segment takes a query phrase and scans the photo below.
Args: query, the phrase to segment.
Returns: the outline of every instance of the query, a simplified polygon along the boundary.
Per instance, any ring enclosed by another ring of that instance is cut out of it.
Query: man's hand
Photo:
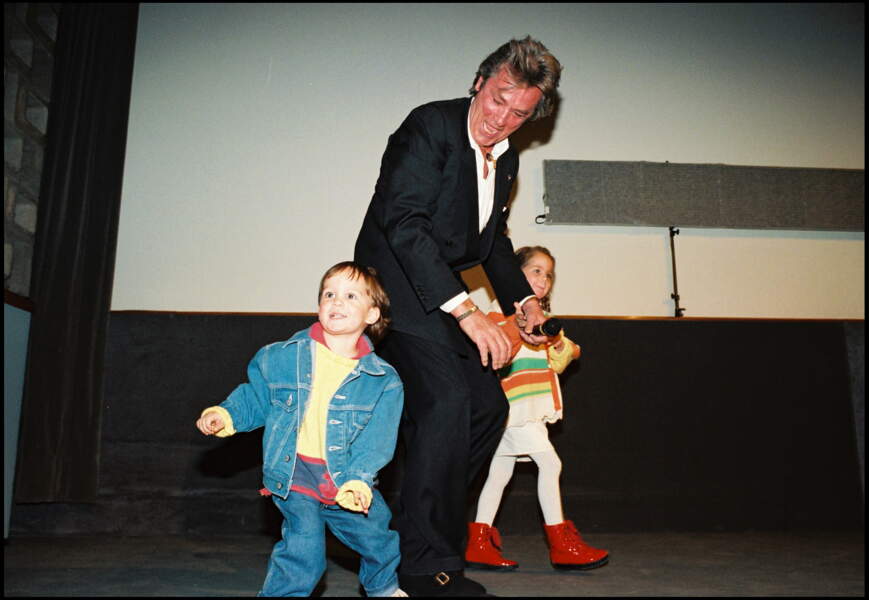
[[[487,318],[481,311],[477,310],[458,323],[463,332],[474,342],[480,353],[481,365],[488,366],[491,355],[491,365],[494,370],[502,368],[510,359],[511,344],[507,334],[499,327]],[[452,311],[453,316],[458,316],[475,306],[468,299]]]
[[[521,305],[517,302],[513,302],[516,309],[516,322],[519,329],[520,337],[526,342],[532,345],[538,345],[546,342],[550,339],[544,335],[535,335],[531,333],[534,327],[543,323],[546,319],[537,299],[538,298],[531,298]]]

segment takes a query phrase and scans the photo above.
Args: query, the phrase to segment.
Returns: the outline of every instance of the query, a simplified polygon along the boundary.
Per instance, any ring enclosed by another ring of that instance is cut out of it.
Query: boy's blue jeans
[[[346,510],[337,505],[326,505],[301,493],[290,492],[286,500],[272,496],[274,502],[283,515],[282,539],[275,544],[269,561],[267,573],[260,596],[309,596],[326,570],[325,523],[340,542],[360,554],[359,580],[368,596],[389,596],[398,589],[397,568],[400,561],[398,533],[388,527],[392,514],[380,493],[375,488],[368,515]]]

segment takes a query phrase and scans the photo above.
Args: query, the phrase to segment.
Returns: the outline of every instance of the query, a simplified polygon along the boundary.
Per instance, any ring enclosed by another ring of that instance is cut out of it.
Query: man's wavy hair
[[[515,251],[515,254],[519,260],[520,268],[524,268],[534,255],[538,254],[542,254],[550,258],[553,265],[553,288],[555,279],[555,258],[547,248],[542,246],[523,246]],[[545,312],[550,313],[551,311],[550,301],[551,301],[552,288],[551,286],[548,294],[543,298],[539,299],[540,305]]]
[[[480,64],[469,92],[473,97],[477,92],[474,85],[481,76],[483,83],[490,77],[496,74],[502,66],[506,66],[518,83],[528,86],[534,86],[541,90],[542,96],[529,119],[531,121],[550,115],[557,97],[557,88],[559,84],[562,68],[560,63],[541,42],[527,36],[521,40],[513,39],[504,44],[492,53]]]
[[[376,270],[372,267],[365,267],[353,261],[343,261],[329,268],[321,279],[317,298],[318,306],[322,296],[324,284],[330,277],[347,270],[351,279],[362,279],[373,305],[380,310],[380,319],[374,323],[366,327],[365,332],[374,344],[380,340],[385,334],[391,320],[389,313],[390,309],[390,304],[388,296],[381,282]]]

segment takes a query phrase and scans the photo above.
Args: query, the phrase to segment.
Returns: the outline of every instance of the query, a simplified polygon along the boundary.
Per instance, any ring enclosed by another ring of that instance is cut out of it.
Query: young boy
[[[270,495],[283,516],[282,539],[274,545],[260,596],[309,596],[326,569],[324,523],[339,540],[361,555],[359,579],[368,596],[407,596],[399,589],[396,571],[400,558],[397,532],[387,528],[392,514],[373,482],[378,473],[393,457],[403,402],[403,386],[395,370],[373,352],[373,344],[362,332],[366,330],[375,340],[382,335],[388,323],[389,300],[374,271],[352,262],[342,262],[327,270],[320,283],[318,321],[286,341],[269,344],[258,351],[248,366],[249,382],[239,385],[222,404],[205,409],[196,424],[201,433],[222,437],[264,426],[263,469],[264,495]]]

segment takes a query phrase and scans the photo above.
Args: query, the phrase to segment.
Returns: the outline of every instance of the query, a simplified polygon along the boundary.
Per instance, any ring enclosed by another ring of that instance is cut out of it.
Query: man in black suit
[[[355,261],[376,268],[390,297],[392,328],[378,352],[398,370],[405,387],[405,407],[400,430],[406,451],[404,473],[394,525],[400,535],[402,559],[399,576],[401,587],[412,596],[486,596],[482,585],[464,577],[464,538],[466,534],[467,489],[473,478],[490,458],[503,431],[509,407],[495,372],[509,360],[508,337],[474,305],[459,272],[481,264],[502,307],[509,313],[518,305],[527,321],[523,337],[531,343],[541,343],[546,337],[530,334],[534,326],[544,321],[543,313],[520,268],[506,232],[507,204],[518,169],[518,154],[507,138],[527,121],[550,115],[562,66],[542,44],[528,37],[504,44],[481,63],[468,98],[432,102],[414,109],[389,139],[374,193],[355,246]]]

